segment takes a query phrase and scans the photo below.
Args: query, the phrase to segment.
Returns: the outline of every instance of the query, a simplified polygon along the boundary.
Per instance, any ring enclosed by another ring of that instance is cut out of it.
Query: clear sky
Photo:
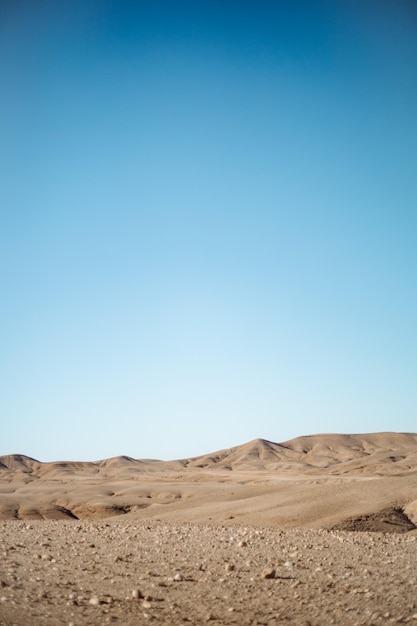
[[[22,453],[43,460],[95,460],[117,455],[170,459],[202,454],[260,437],[279,442],[301,435],[329,432],[417,431],[417,9],[414,1],[226,0],[173,1],[79,0],[42,1],[2,0],[0,11],[0,278],[0,454]]]

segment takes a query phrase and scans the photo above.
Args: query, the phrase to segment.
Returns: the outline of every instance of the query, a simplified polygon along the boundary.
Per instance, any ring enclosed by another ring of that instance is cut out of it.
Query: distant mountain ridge
[[[122,469],[142,472],[157,468],[205,470],[220,468],[231,471],[249,469],[291,471],[301,467],[305,470],[327,470],[331,473],[361,473],[368,471],[385,474],[395,474],[401,472],[417,471],[417,433],[382,432],[365,434],[321,434],[298,437],[281,443],[277,443],[263,439],[256,439],[241,445],[194,457],[169,461],[164,461],[145,459],[136,459],[126,456],[119,456],[93,462],[61,461],[45,463],[21,454],[0,456],[0,472],[7,471],[22,472],[31,474],[48,473],[56,471],[98,473],[111,470],[117,471]]]
[[[21,454],[0,456],[0,520],[76,519],[99,519],[129,514],[136,519],[150,519],[213,521],[220,523],[247,523],[347,529],[367,529],[408,532],[417,524],[417,433],[372,433],[356,435],[324,434],[305,436],[278,443],[259,438],[233,447],[194,457],[165,461],[118,456],[93,462],[72,461],[42,462]]]

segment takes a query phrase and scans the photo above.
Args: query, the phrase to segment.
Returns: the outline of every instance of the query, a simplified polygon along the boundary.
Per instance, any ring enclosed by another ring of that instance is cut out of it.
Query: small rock
[[[139,589],[133,589],[131,593],[131,596],[133,600],[139,599],[143,597],[143,596]]]
[[[235,567],[234,565],[230,563],[226,563],[225,566],[225,570],[228,571],[234,571]]]
[[[143,601],[142,603],[142,607],[146,609],[150,609],[152,605],[151,606],[151,602],[147,601]]]
[[[177,573],[173,578],[174,581],[182,581],[184,580],[184,576],[180,573]]]
[[[89,600],[89,604],[94,606],[98,606],[100,604],[100,600],[98,596],[94,596]]]
[[[114,601],[112,596],[108,595],[104,596],[103,595],[102,602],[106,604],[110,604]]]
[[[261,574],[261,578],[266,579],[274,579],[276,574],[276,573],[275,569],[271,568],[264,568],[264,569]]]

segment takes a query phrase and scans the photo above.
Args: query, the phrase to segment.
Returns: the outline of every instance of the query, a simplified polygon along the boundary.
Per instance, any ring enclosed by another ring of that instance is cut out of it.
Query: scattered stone
[[[260,530],[236,526],[232,542],[230,526],[150,521],[146,527],[132,517],[127,534],[123,523],[57,522],[47,520],[36,522],[34,531],[28,531],[20,521],[0,522],[0,579],[0,623],[26,624],[25,616],[32,615],[38,624],[60,623],[64,626],[83,626],[88,620],[93,624],[135,626],[139,623],[178,624],[222,623],[227,624],[278,624],[286,620],[296,624],[342,624],[349,626],[403,623],[417,624],[417,604],[415,600],[417,561],[414,538],[335,531],[272,528]],[[115,555],[123,555],[124,564],[114,564]],[[41,557],[44,552],[51,560]],[[101,560],[94,564],[96,555]]]
[[[109,604],[113,603],[114,600],[112,596],[108,595],[106,595],[102,597],[101,601],[106,604]]]

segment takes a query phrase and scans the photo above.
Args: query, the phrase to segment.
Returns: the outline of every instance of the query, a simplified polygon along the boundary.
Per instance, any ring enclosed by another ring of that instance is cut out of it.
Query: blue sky
[[[201,454],[261,437],[276,441],[322,432],[417,431],[417,402],[417,11],[413,2],[232,1],[170,2],[85,1],[35,2],[5,0],[0,8],[0,58],[2,81],[0,108],[0,269],[2,304],[0,311],[1,454],[22,453],[46,461],[60,459],[94,460],[120,454],[167,459]]]

